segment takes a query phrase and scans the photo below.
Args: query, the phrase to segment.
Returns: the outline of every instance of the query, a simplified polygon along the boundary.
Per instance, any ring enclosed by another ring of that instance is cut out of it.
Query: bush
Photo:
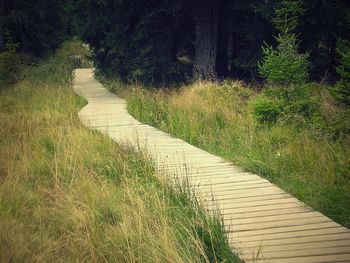
[[[1,86],[5,86],[16,83],[20,78],[21,76],[21,71],[22,65],[20,57],[17,53],[16,55],[16,50],[18,46],[18,44],[14,44],[11,37],[10,38],[9,32],[6,32],[6,40],[5,51],[1,52],[0,55],[0,84]]]
[[[340,76],[340,80],[336,83],[335,87],[331,90],[331,93],[335,99],[341,103],[343,103],[349,107],[350,105],[350,42],[348,41],[342,41],[338,42],[337,52],[340,57],[340,64],[336,69],[337,72]]]
[[[259,95],[261,96],[256,97],[256,99],[252,101],[250,105],[253,111],[253,114],[255,118],[258,122],[265,123],[276,122],[279,116],[281,115],[282,111],[282,107],[278,101],[274,100],[271,99],[263,95]]]
[[[37,0],[33,1],[13,0],[4,0],[2,5],[1,24],[2,29],[11,32],[11,35],[15,43],[19,43],[18,50],[22,53],[28,53],[42,57],[50,54],[52,51],[56,50],[67,36],[68,24],[70,17],[70,11],[69,4],[74,1],[58,0]]]
[[[5,51],[5,52],[0,53],[0,84],[1,86],[5,86],[16,83],[20,78],[21,74],[21,61],[19,55],[13,52],[9,51]]]
[[[275,122],[281,116],[296,118],[303,118],[309,120],[318,112],[319,106],[319,102],[314,95],[313,97],[312,90],[313,86],[308,84],[303,84],[305,85],[293,86],[286,88],[269,88],[264,90],[262,94],[256,97],[250,104],[255,118],[260,122]]]

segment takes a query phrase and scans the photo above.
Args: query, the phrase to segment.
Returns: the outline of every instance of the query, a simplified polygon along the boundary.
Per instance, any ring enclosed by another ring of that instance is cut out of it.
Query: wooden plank
[[[303,250],[318,249],[327,248],[342,247],[346,247],[350,250],[350,239],[345,239],[341,240],[330,240],[320,241],[318,240],[306,243],[291,244],[277,245],[264,246],[258,247],[258,249],[264,253],[273,252],[288,251]],[[257,247],[253,247],[253,249],[257,249],[257,248]]]
[[[334,255],[333,259],[336,259],[338,254],[350,254],[350,246],[339,246],[337,247],[331,247],[315,248],[303,249],[295,250],[291,249],[287,251],[281,251],[265,252],[264,250],[260,251],[255,250],[251,249],[246,249],[241,251],[240,255],[252,256],[256,259],[276,259],[295,257],[308,257],[313,256],[330,255]]]
[[[231,224],[230,227],[230,231],[234,232],[247,231],[262,230],[275,228],[279,228],[293,226],[303,226],[308,227],[305,225],[331,222],[328,218],[320,216],[321,217],[316,217],[301,219],[303,218],[289,220],[285,220],[272,222],[266,222],[247,224],[239,224],[241,225]]]
[[[267,186],[258,190],[254,189],[250,190],[240,190],[232,191],[228,188],[223,189],[219,192],[214,193],[210,187],[205,189],[198,189],[198,196],[204,196],[208,195],[211,196],[215,193],[215,196],[221,196],[225,197],[230,196],[234,197],[235,196],[246,194],[251,196],[252,193],[259,193],[263,194],[274,193],[280,193],[285,192],[271,184],[270,186]]]
[[[242,189],[253,189],[269,187],[271,184],[268,182],[263,182],[261,183],[252,184],[242,185],[226,184],[215,184],[211,185],[198,183],[199,184],[190,184],[189,188],[196,189],[198,188],[203,189],[208,191],[212,191],[214,192],[224,190],[222,189],[234,191]]]
[[[237,240],[236,241],[234,236],[231,240],[232,244],[238,247],[248,247],[255,248],[266,247],[270,247],[274,248],[278,250],[278,247],[286,245],[287,246],[297,244],[310,244],[321,242],[328,244],[332,244],[334,242],[343,240],[350,243],[350,233],[344,233],[339,233],[333,234],[335,233],[321,235],[303,236],[296,236],[284,238],[279,238],[270,240],[266,240],[262,241],[261,240],[253,241],[246,241],[243,243]]]
[[[255,260],[251,262],[258,263],[294,263],[298,262],[303,263],[320,263],[337,262],[337,263],[341,262],[345,262],[349,263],[350,253],[345,254],[325,255],[320,256],[316,256],[298,257],[293,257],[291,254],[291,257],[287,258],[281,258],[271,259],[265,260],[266,259]]]
[[[210,179],[212,180],[197,178],[187,178],[188,182],[193,185],[199,185],[199,184],[204,187],[206,186],[223,185],[225,186],[228,185],[232,187],[246,186],[253,185],[251,186],[258,185],[266,185],[271,184],[267,181],[259,179],[245,180],[246,181],[238,180],[234,180],[234,178],[230,179],[231,178],[217,178],[216,180]]]
[[[308,212],[289,214],[291,213],[285,214],[280,214],[264,216],[246,218],[242,219],[240,218],[237,219],[232,216],[232,217],[228,216],[222,219],[227,222],[228,224],[233,225],[241,225],[254,224],[264,222],[276,222],[284,220],[295,220],[309,218],[321,217],[328,218],[326,217],[325,217],[320,213],[313,211],[306,211]]]
[[[239,196],[225,198],[221,198],[221,199],[217,196],[213,197],[211,196],[204,198],[197,198],[204,204],[217,204],[221,205],[227,203],[254,203],[258,201],[272,200],[277,199],[287,198],[291,198],[290,194],[282,193],[269,194],[271,193],[268,194],[251,196],[245,196],[237,197]]]
[[[259,262],[258,260],[263,260],[261,262],[267,262],[272,263],[276,262],[281,263],[285,263],[289,262],[293,263],[297,262],[308,263],[333,262],[337,262],[346,260],[346,262],[350,262],[350,253],[342,247],[338,248],[319,249],[314,251],[295,251],[287,253],[288,252],[269,253],[261,255],[264,258],[255,257],[255,262]]]
[[[230,216],[234,214],[237,214],[237,216],[242,216],[238,214],[245,214],[249,213],[250,215],[248,216],[256,215],[257,212],[262,212],[262,214],[267,214],[272,210],[276,210],[289,209],[296,208],[300,210],[304,207],[300,204],[295,202],[289,202],[291,203],[280,204],[268,205],[252,207],[244,207],[232,209],[222,209],[221,212],[224,217],[229,215]],[[219,209],[216,207],[211,206],[206,208],[209,211],[215,211]]]
[[[191,173],[188,175],[182,177],[182,178],[195,179],[212,180],[223,179],[227,179],[236,181],[240,181],[253,180],[251,179],[257,180],[261,180],[261,178],[255,175],[251,174],[247,174],[243,172],[242,172],[223,171],[225,172],[219,173],[220,172],[212,173],[204,173],[206,174],[198,173]]]
[[[274,187],[265,187],[267,188],[263,188],[258,191],[254,190],[243,190],[234,192],[230,191],[224,191],[218,194],[215,193],[215,195],[211,192],[198,192],[197,194],[197,198],[201,200],[219,200],[217,201],[229,199],[233,200],[243,198],[247,198],[247,199],[251,198],[251,200],[256,199],[257,199],[264,196],[285,195],[290,195]]]
[[[272,232],[266,234],[258,235],[253,234],[253,231],[250,231],[250,235],[241,235],[245,232],[238,233],[234,233],[234,238],[230,238],[231,242],[236,243],[243,242],[241,243],[253,241],[257,242],[264,242],[268,240],[284,239],[288,238],[292,239],[293,238],[313,236],[332,235],[344,233],[348,233],[350,231],[343,227],[332,227],[326,228],[321,225],[320,228],[310,229],[312,228],[307,227],[301,230],[296,230],[290,231],[290,229],[278,229],[277,232],[272,233]]]
[[[215,202],[214,203],[210,202],[204,203],[208,206],[217,206],[221,208],[222,210],[231,209],[235,210],[238,208],[242,208],[259,207],[264,206],[284,204],[291,203],[297,203],[301,205],[303,205],[304,204],[298,202],[293,198],[289,196],[277,199],[261,200],[253,202],[243,202],[245,201],[237,202],[233,202],[230,200],[226,200]],[[227,201],[229,202],[224,202]]]
[[[311,224],[303,225],[291,226],[277,227],[273,227],[265,229],[247,230],[234,230],[234,231],[239,238],[244,237],[253,236],[258,237],[256,236],[261,236],[279,233],[294,232],[306,230],[319,230],[320,235],[321,234],[323,230],[327,231],[327,229],[336,228],[341,228],[341,226],[337,224],[332,221],[327,221],[329,222]],[[259,237],[263,239],[265,237]]]

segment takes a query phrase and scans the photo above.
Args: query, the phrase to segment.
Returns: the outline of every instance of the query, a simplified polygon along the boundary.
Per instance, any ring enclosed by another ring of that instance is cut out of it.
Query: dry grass
[[[70,84],[70,67],[65,64],[63,58],[71,52],[75,54],[83,51],[75,43],[68,45],[54,58],[28,70],[27,78],[13,86],[1,91],[0,98],[0,146],[0,248],[1,262],[153,262],[237,262],[228,245],[219,221],[206,216],[200,208],[195,205],[185,193],[176,191],[159,181],[153,168],[141,154],[136,154],[129,149],[123,149],[102,135],[82,127],[77,117],[78,110],[84,105],[84,101],[73,94]]]

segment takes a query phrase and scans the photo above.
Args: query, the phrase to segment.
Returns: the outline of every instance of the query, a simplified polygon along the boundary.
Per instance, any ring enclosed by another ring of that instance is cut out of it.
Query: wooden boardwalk
[[[93,69],[75,69],[74,91],[88,100],[88,105],[79,112],[79,116],[86,126],[100,131],[106,134],[119,144],[127,143],[139,150],[145,151],[150,155],[158,169],[165,172],[172,179],[176,178],[189,180],[189,185],[201,199],[206,209],[210,210],[220,208],[231,245],[245,262],[311,263],[328,262],[350,262],[350,230],[336,223],[320,213],[313,210],[289,194],[257,175],[244,171],[225,160],[171,136],[150,126],[141,123],[128,114],[125,101],[108,91],[97,81],[93,77]]]

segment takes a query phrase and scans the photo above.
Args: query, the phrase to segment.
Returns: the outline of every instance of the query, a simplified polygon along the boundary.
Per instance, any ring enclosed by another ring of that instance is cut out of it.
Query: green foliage
[[[340,80],[339,80],[331,91],[331,93],[337,101],[343,103],[349,107],[350,107],[350,42],[348,41],[339,41],[338,44],[337,52],[340,57],[340,64],[336,69],[337,72],[340,76]]]
[[[233,50],[232,72],[236,77],[243,78],[259,78],[258,65],[258,61],[260,61],[262,56],[261,44],[264,42],[272,42],[274,29],[270,17],[272,16],[274,3],[273,1],[247,0],[249,1],[228,1],[230,8],[229,12],[231,25],[230,29],[232,32],[234,41]]]
[[[294,32],[297,27],[298,23],[298,18],[303,14],[303,10],[302,6],[303,4],[301,0],[284,0],[279,2],[275,8],[275,16],[273,19],[273,24],[275,25],[276,29],[280,31],[281,32]]]
[[[252,109],[254,117],[258,120],[257,121],[262,123],[269,122],[276,122],[279,116],[281,115],[282,111],[282,105],[277,100],[273,100],[265,96],[259,96],[254,100],[252,101],[250,105]]]
[[[70,0],[36,0],[31,1],[19,0],[5,0],[3,4],[4,12],[1,25],[3,30],[7,30],[11,32],[14,42],[19,44],[19,52],[30,53],[39,56],[47,55],[58,47],[67,37],[68,19],[70,15],[67,8],[68,3]]]
[[[301,50],[309,51],[310,57],[310,61],[311,65],[310,70],[310,77],[314,80],[318,80],[322,79],[332,82],[337,79],[337,75],[335,71],[335,66],[337,65],[336,44],[338,39],[349,39],[350,25],[350,18],[349,20],[350,8],[349,1],[345,0],[328,1],[312,0],[304,1],[304,14],[300,21],[298,28],[298,33],[300,33],[300,46]]]
[[[298,51],[298,47],[299,45],[296,36],[293,34],[280,34],[276,39],[278,43],[277,50],[269,46],[263,47],[263,51],[264,57],[262,63],[259,64],[259,70],[261,75],[266,79],[269,84],[276,84],[286,86],[293,84],[300,84],[306,81],[308,74],[308,54],[300,54]]]
[[[271,85],[281,86],[278,88],[272,88],[268,89],[254,100],[251,105],[255,118],[260,122],[276,122],[280,115],[289,116],[300,116],[310,118],[314,111],[315,104],[310,98],[310,87],[304,84],[308,77],[308,70],[309,66],[308,62],[309,54],[302,54],[298,53],[299,43],[294,32],[298,24],[298,17],[303,13],[301,1],[288,0],[284,0],[277,5],[275,9],[275,17],[273,22],[280,34],[276,37],[277,45],[276,49],[270,46],[263,47],[263,52],[264,58],[258,67],[260,73],[267,81]]]
[[[313,114],[317,112],[319,105],[319,96],[313,92],[314,88],[313,84],[305,84],[282,89],[268,89],[264,92],[269,96],[275,98],[281,101],[284,109],[284,113],[289,114],[301,116],[310,119]]]
[[[16,83],[20,78],[21,77],[22,65],[20,57],[17,53],[16,55],[16,49],[18,48],[18,44],[13,43],[12,39],[9,34],[8,31],[6,35],[6,40],[5,49],[4,51],[0,53],[0,83],[1,87]]]
[[[104,74],[110,76],[116,76],[126,81],[136,79],[143,82],[173,82],[187,80],[191,75],[191,69],[195,49],[194,14],[199,4],[193,0],[176,1],[164,0],[139,1],[87,0],[71,1],[70,5],[74,6],[74,16],[70,17],[72,30],[82,35],[85,42],[89,43],[94,52],[94,61],[97,68]],[[273,35],[287,32],[293,33],[301,40],[300,47],[301,53],[310,52],[310,73],[313,80],[329,77],[331,81],[335,74],[335,40],[339,38],[348,39],[350,27],[348,20],[349,6],[346,0],[332,1],[332,5],[325,1],[313,0],[303,1],[299,0],[271,1],[252,0],[242,1],[231,1],[225,0],[220,2],[221,15],[219,19],[218,62],[217,69],[220,76],[233,76],[243,79],[254,79],[259,78],[259,72],[258,63],[264,55],[261,47],[265,41],[270,44],[274,43]],[[231,43],[230,48],[226,43]],[[232,56],[226,57],[232,52]]]
[[[334,68],[336,64],[335,46],[337,38],[349,39],[350,26],[349,19],[349,4],[347,0],[325,1],[316,0],[298,1],[275,1],[248,0],[244,1],[230,1],[231,10],[229,10],[229,14],[233,18],[231,27],[233,32],[234,45],[233,50],[232,73],[235,77],[250,79],[259,77],[258,65],[258,61],[261,61],[263,55],[261,47],[264,42],[271,44],[275,41],[272,36],[278,33],[285,32],[287,27],[290,32],[294,32],[300,41],[300,48],[303,52],[307,51],[310,55],[310,79],[315,80],[326,79],[332,81],[336,75]],[[299,17],[299,24],[297,21]]]
[[[300,84],[306,81],[308,77],[308,54],[301,54],[298,52],[299,44],[297,36],[293,33],[298,23],[298,18],[302,13],[302,3],[298,0],[284,0],[277,5],[275,9],[275,14],[276,16],[273,21],[277,29],[281,33],[276,37],[277,45],[276,49],[270,46],[263,47],[263,58],[262,63],[259,64],[259,71],[262,77],[266,79],[269,84],[276,84],[286,86],[293,84]]]
[[[5,51],[1,53],[0,54],[0,83],[1,87],[0,88],[15,83],[20,79],[21,73],[22,64],[19,55],[12,51]]]
[[[186,76],[191,70],[191,65],[183,63],[178,59],[179,52],[184,49],[188,29],[182,30],[180,35],[179,28],[186,18],[183,12],[183,3],[167,0],[153,0],[146,3],[142,1],[106,1],[78,0],[76,4],[78,27],[84,40],[89,43],[94,53],[94,59],[95,65],[99,71],[107,76],[118,76],[124,81],[135,80],[147,83],[153,83],[172,82],[185,80]],[[181,21],[178,17],[182,11]]]
[[[303,85],[294,86],[286,88],[270,88],[266,89],[254,99],[251,101],[250,105],[254,116],[258,122],[265,123],[270,123],[275,122],[282,117],[286,119],[292,118],[296,121],[301,119],[311,121],[315,114],[317,114],[319,109],[319,103],[317,96],[313,95],[313,86],[311,85],[305,84]]]

